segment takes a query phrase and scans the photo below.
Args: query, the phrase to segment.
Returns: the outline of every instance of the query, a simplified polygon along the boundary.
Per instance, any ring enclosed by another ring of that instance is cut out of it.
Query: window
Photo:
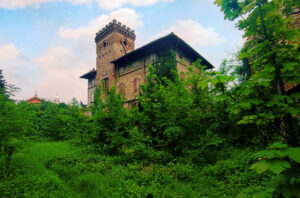
[[[179,57],[179,59],[182,59],[183,58],[183,54],[180,50],[178,53]]]
[[[104,78],[106,79],[103,79],[104,88],[107,93],[108,93],[109,89],[109,85],[108,82],[109,78]]]
[[[128,42],[126,38],[125,39],[121,39],[120,43],[125,47],[127,46]]]
[[[123,93],[121,94],[125,95],[125,82],[121,82],[120,84],[119,82],[119,93]]]
[[[103,47],[106,48],[107,44],[107,42],[105,40],[103,43]]]
[[[134,88],[135,93],[136,92],[139,91],[139,83],[140,79],[139,78],[135,78],[133,82]]]
[[[95,103],[94,102],[94,93],[92,89],[92,91],[90,101],[91,104]]]
[[[120,67],[119,68],[119,73],[123,73],[124,69],[124,67],[122,66]]]

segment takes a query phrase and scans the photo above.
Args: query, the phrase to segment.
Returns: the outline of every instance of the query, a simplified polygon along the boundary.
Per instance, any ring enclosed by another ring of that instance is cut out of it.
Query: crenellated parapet
[[[132,30],[128,27],[125,26],[127,25],[122,25],[122,23],[116,21],[118,20],[115,19],[107,25],[98,32],[96,33],[95,42],[97,43],[108,35],[112,33],[113,32],[117,32],[128,38],[130,38],[134,41],[136,37],[135,32],[136,31]]]

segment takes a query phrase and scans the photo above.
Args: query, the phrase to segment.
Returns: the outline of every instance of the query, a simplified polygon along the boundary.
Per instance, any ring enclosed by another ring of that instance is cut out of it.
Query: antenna
[[[58,95],[58,90],[56,96],[54,99],[54,103],[57,104],[60,102],[60,99]]]

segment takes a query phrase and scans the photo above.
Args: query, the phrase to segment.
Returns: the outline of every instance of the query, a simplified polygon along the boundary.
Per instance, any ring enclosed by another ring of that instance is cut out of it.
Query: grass
[[[164,165],[157,163],[145,163],[141,161],[135,161],[131,163],[125,163],[121,156],[114,157],[85,152],[81,152],[80,148],[68,142],[27,142],[13,155],[12,159],[9,174],[5,174],[2,167],[1,172],[3,179],[0,185],[0,197],[81,197],[87,198],[100,197],[233,197],[239,193],[241,189],[247,186],[256,175],[247,169],[249,162],[249,155],[252,151],[248,149],[242,150],[229,150],[233,154],[230,159],[221,160],[214,164],[203,167],[190,163],[171,162]]]

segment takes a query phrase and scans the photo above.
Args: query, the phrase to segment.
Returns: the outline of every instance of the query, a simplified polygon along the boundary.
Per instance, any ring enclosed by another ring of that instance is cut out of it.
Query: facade
[[[83,78],[88,80],[88,105],[94,104],[94,93],[96,90],[96,70],[93,68],[91,71],[81,76],[80,78]]]
[[[186,65],[190,65],[197,60],[200,59],[207,69],[213,68],[212,64],[211,64],[197,52],[185,42],[173,33],[167,35],[151,42],[137,49],[134,49],[134,42],[136,37],[134,31],[118,22],[114,20],[97,33],[95,37],[97,57],[96,61],[97,69],[89,72],[81,76],[81,78],[88,79],[88,105],[93,104],[93,94],[97,86],[102,82],[104,87],[108,91],[113,85],[117,85],[120,92],[121,90],[127,100],[125,106],[130,107],[131,104],[135,102],[139,92],[139,84],[144,83],[148,69],[148,65],[153,64],[157,61],[161,54],[170,50],[174,51],[176,55],[177,69],[180,74],[187,71]]]

